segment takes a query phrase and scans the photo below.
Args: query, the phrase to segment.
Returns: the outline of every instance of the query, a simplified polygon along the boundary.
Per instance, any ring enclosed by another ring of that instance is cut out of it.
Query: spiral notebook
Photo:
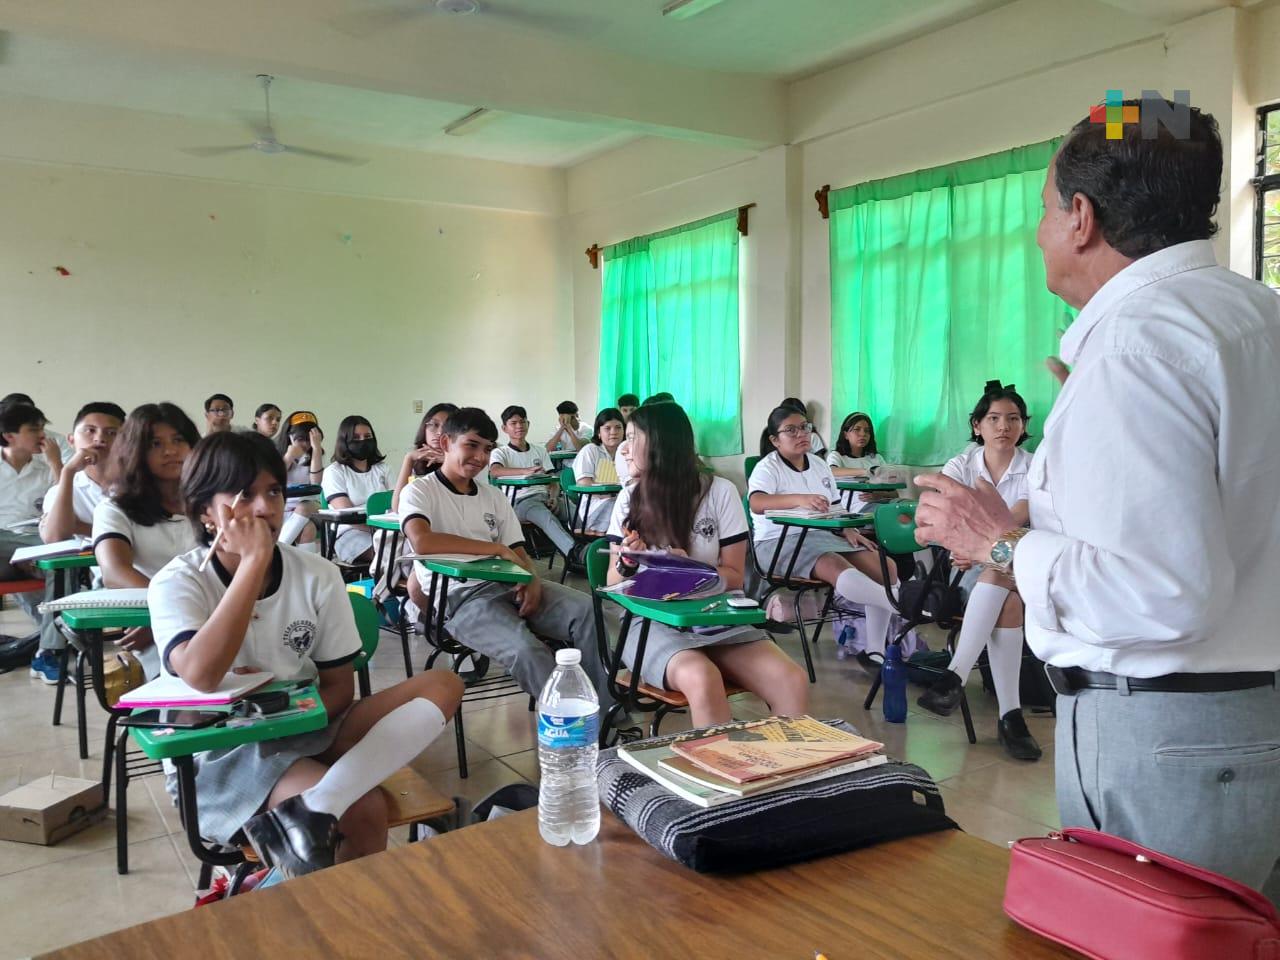
[[[59,599],[42,603],[38,608],[41,613],[49,613],[70,610],[105,608],[147,608],[147,588],[120,588],[79,592]]]

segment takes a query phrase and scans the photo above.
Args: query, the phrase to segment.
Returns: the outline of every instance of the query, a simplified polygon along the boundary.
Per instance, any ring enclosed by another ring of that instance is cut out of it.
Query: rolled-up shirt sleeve
[[[1120,353],[1101,356],[1071,375],[1068,415],[1060,416],[1044,463],[1029,476],[1033,502],[1047,490],[1053,514],[1063,519],[1062,531],[1034,528],[1016,546],[1013,571],[1030,621],[1046,631],[1065,634],[1100,648],[1139,649],[1204,642],[1226,609],[1234,590],[1235,572],[1227,544],[1217,470],[1219,413],[1212,381],[1222,376],[1210,360],[1206,369],[1186,370],[1152,353]]]

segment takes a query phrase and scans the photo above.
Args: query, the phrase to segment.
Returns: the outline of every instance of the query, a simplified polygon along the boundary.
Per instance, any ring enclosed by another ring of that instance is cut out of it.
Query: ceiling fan
[[[200,157],[210,157],[250,150],[269,155],[286,153],[304,157],[351,165],[359,165],[369,162],[364,158],[284,144],[277,138],[272,121],[270,102],[270,87],[274,77],[261,73],[257,78],[263,89],[265,105],[265,120],[261,123],[251,123],[249,127],[255,139],[250,143],[224,146],[184,148],[183,152]]]
[[[606,26],[600,19],[588,16],[529,11],[526,3],[495,0],[417,0],[399,5],[384,5],[340,16],[330,21],[337,30],[355,37],[364,37],[401,26],[406,26],[421,19],[445,16],[459,17],[476,15],[512,25],[578,37],[588,36],[599,32]]]

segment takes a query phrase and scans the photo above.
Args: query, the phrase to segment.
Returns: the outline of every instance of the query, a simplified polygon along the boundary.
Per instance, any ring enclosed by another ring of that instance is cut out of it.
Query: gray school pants
[[[607,674],[599,654],[591,601],[583,592],[542,580],[542,606],[526,620],[519,616],[514,589],[510,584],[484,583],[463,592],[452,585],[448,596],[447,629],[459,642],[499,663],[508,670],[523,690],[536,697],[555,668],[555,654],[536,634],[566,642],[583,653],[581,664],[595,687],[603,713],[614,702],[608,692]]]
[[[43,592],[33,592],[14,595],[19,604],[39,627],[41,637],[39,646],[40,650],[59,650],[66,646],[66,640],[58,630],[53,615],[41,615],[36,607],[42,602],[53,599],[55,584],[54,575],[44,575],[45,585]],[[25,579],[30,575],[12,566],[9,561],[14,551],[21,547],[39,545],[42,541],[38,534],[17,533],[6,529],[0,529],[0,580]],[[41,576],[40,571],[34,571],[34,576]]]
[[[1246,690],[1214,693],[1133,692],[1125,696],[1114,690],[1081,690],[1073,696],[1058,695],[1055,741],[1057,798],[1063,825],[1088,827],[1112,833],[1221,873],[1276,897],[1268,880],[1280,859],[1280,689],[1270,686]]]
[[[518,501],[515,508],[518,519],[522,522],[532,523],[545,533],[564,556],[568,557],[575,544],[575,540],[562,521],[547,505],[544,496],[540,494],[535,496],[530,496]]]

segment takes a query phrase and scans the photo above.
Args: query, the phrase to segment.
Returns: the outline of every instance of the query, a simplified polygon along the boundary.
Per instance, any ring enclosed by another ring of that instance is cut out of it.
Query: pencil
[[[203,573],[215,552],[223,535],[223,530],[220,526],[206,556],[200,565],[199,571]],[[232,514],[242,498],[243,491],[239,491],[236,495],[231,505]]]

